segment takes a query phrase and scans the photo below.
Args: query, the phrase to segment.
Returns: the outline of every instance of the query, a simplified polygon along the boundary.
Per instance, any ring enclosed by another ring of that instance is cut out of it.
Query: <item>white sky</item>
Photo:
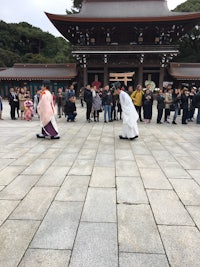
[[[58,1],[52,0],[1,0],[0,16],[0,20],[2,20],[8,23],[18,23],[23,21],[28,23],[34,26],[42,29],[43,31],[48,32],[56,36],[61,36],[60,34],[49,20],[44,13],[44,11],[49,13],[58,14],[66,14],[66,9],[71,9],[73,1],[71,0],[56,0]],[[178,5],[186,1],[187,0],[167,0],[169,9],[174,9]]]

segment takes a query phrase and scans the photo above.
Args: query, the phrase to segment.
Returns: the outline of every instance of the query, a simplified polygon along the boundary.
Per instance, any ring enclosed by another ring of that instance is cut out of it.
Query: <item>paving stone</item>
[[[156,146],[155,148],[154,147],[152,151],[151,149],[151,152],[156,160],[159,162],[159,161],[163,161],[167,160],[168,162],[169,158],[173,158],[172,156],[168,151],[164,150],[153,150],[156,149]]]
[[[187,225],[194,226],[194,223],[183,205],[178,198],[174,191],[164,190],[147,190],[147,192],[150,202],[157,224],[174,225]]]
[[[116,222],[116,190],[111,188],[103,188],[105,189],[99,188],[89,188],[84,207],[82,216],[81,221],[94,222]]]
[[[0,191],[3,190],[5,186],[0,186]]]
[[[148,204],[148,201],[141,178],[133,177],[117,177],[117,203],[120,203],[137,204],[139,203]]]
[[[19,203],[19,201],[4,200],[0,200],[0,225],[7,219],[12,212],[17,206]]]
[[[135,161],[135,159],[131,150],[121,149],[116,149],[115,151],[115,155],[117,160],[131,160]]]
[[[94,167],[92,174],[91,180],[90,182],[90,186],[93,187],[115,187],[115,168],[103,167]]]
[[[49,207],[55,196],[58,190],[58,188],[54,187],[34,187],[29,193],[22,201],[15,211],[13,213],[11,216],[11,219],[17,219],[36,220],[42,220]]]
[[[9,166],[7,167],[1,171],[0,172],[0,185],[7,185],[13,181],[17,176],[21,174],[26,167],[27,166]]]
[[[188,172],[191,176],[192,177],[196,180],[196,181],[200,186],[200,170],[188,170]]]
[[[132,144],[132,150],[135,156],[136,155],[150,155],[151,153],[149,149],[147,148],[145,144],[139,142],[137,143],[134,142],[133,146]]]
[[[99,141],[95,140],[90,141],[92,140],[86,140],[82,148],[83,149],[96,149],[97,150],[99,143]]]
[[[189,174],[188,175],[187,171],[180,167],[176,168],[170,167],[163,167],[163,169],[162,167],[163,171],[168,178],[175,179],[189,179],[191,178]]]
[[[31,148],[29,152],[32,153],[41,154],[48,150],[50,145],[48,141],[50,140],[38,140],[36,137],[36,141],[37,139],[39,143],[39,146],[37,145]]]
[[[135,143],[136,142],[138,141],[136,139],[135,142],[130,141],[126,140],[123,140],[119,139],[119,132],[121,135],[121,129],[120,129],[117,134],[116,136],[115,143],[115,148],[118,149],[125,149],[130,150],[131,146],[131,144]]]
[[[165,255],[152,254],[148,254],[126,253],[120,253],[119,256],[119,267],[169,267],[169,265],[167,259]]]
[[[7,167],[8,166],[13,162],[15,161],[15,159],[5,158],[1,158],[0,165],[0,171]]]
[[[93,266],[104,267],[118,267],[118,256],[117,233],[117,228],[116,224],[110,223],[81,223],[79,228],[72,255],[71,261],[69,267],[89,267]]]
[[[200,206],[188,206],[186,207],[192,218],[196,224],[200,231]]]
[[[25,255],[22,260],[22,261],[19,265],[19,267],[51,267],[49,266],[56,267],[61,267],[68,266],[70,258],[71,252],[72,251],[62,250],[51,250],[33,249],[28,249]]]
[[[27,193],[28,193],[38,180],[39,178],[39,176],[24,175],[20,175],[10,184],[6,187],[0,192],[0,199],[8,199],[19,200],[24,198]]]
[[[18,159],[21,155],[25,154],[29,149],[27,148],[19,147],[15,147],[15,148],[11,150],[7,153],[4,154],[3,157],[4,158]]]
[[[57,157],[57,159],[53,162],[52,166],[57,166],[57,167],[59,166],[70,167],[72,166],[74,162],[77,157],[77,153],[62,153],[61,155]]]
[[[41,154],[40,158],[54,158],[52,159],[56,158],[58,158],[56,157],[62,153],[62,150],[57,148],[58,149],[54,148],[50,148],[48,149],[42,154]]]
[[[81,148],[83,145],[85,141],[85,138],[83,138],[79,136],[79,138],[77,138],[74,140],[73,141],[73,145],[78,148],[79,146]]]
[[[139,168],[151,168],[156,169],[154,168],[159,168],[159,166],[154,157],[149,155],[137,155],[135,156],[137,164]]]
[[[69,173],[69,175],[73,175],[77,176],[81,175],[86,176],[91,175],[93,166],[94,165],[94,161],[92,160],[76,160],[74,164],[70,170]]]
[[[30,246],[32,248],[60,249],[72,249],[78,226],[82,210],[83,203],[79,202],[54,202],[50,208],[34,238]]]
[[[87,191],[90,178],[90,176],[67,176],[56,197],[56,200],[61,201],[84,201],[86,196]]]
[[[180,157],[185,155],[186,156],[189,154],[180,146],[175,143],[173,145],[167,146],[164,145],[167,150],[175,157]]]
[[[96,156],[97,150],[95,149],[82,149],[79,153],[77,159],[82,160],[88,160],[86,159],[90,160],[94,160]]]
[[[7,220],[0,228],[0,266],[5,267],[13,267],[18,266],[19,263],[36,231],[38,227],[40,222],[36,221],[32,221],[12,220]]]
[[[69,144],[68,143],[66,150],[62,152],[66,152],[66,154],[78,154],[80,150],[81,146],[74,146],[72,142]]]
[[[95,162],[95,167],[109,167],[114,168],[115,166],[115,161],[114,154],[97,154]]]
[[[118,223],[119,251],[122,252],[146,253],[155,253],[159,254],[164,252],[163,248],[155,222],[153,218],[153,215],[149,206],[150,205],[145,205],[118,205]]]
[[[176,157],[177,161],[181,164],[184,169],[196,169],[200,170],[200,160],[194,159],[196,158],[192,158],[189,160],[188,161],[189,155],[184,157],[182,154],[182,156]]]
[[[196,267],[200,266],[200,234],[196,227],[181,226],[177,227],[178,226],[159,226],[159,228],[166,252],[171,266],[179,267],[178,266],[184,267],[193,266],[191,267]]]
[[[119,177],[124,177],[126,176],[133,177],[131,176],[138,177],[140,176],[138,168],[135,162],[129,161],[121,161],[117,160],[116,163],[116,176]]]
[[[162,169],[163,168],[169,169],[173,168],[176,169],[180,169],[182,168],[181,164],[178,163],[175,158],[171,155],[168,159],[169,160],[161,160],[159,161],[158,159],[159,165]]]
[[[113,145],[109,145],[101,144],[100,142],[98,149],[98,154],[114,154],[115,153],[114,146]]]
[[[185,205],[200,205],[200,187],[194,180],[186,179],[170,179],[171,182],[174,188],[181,200]]]
[[[17,166],[26,166],[27,169],[27,166],[31,165],[33,161],[37,159],[40,154],[33,153],[29,153],[29,152],[23,155],[19,158],[14,161],[13,162],[11,165],[14,165],[15,169],[16,167]]]
[[[61,185],[66,177],[67,174],[70,168],[71,167],[57,166],[52,166],[47,169],[47,170],[44,174],[40,179],[37,184],[37,186],[61,186]]]
[[[144,184],[145,188],[152,189],[172,189],[172,188],[168,180],[161,169],[157,169],[143,168],[139,168],[140,173]]]
[[[61,140],[38,140],[35,135],[39,129],[39,119],[35,118],[31,123],[19,120],[11,121],[9,115],[9,105],[5,100],[4,111],[4,120],[1,124],[0,169],[0,221],[3,217],[0,228],[0,251],[4,251],[4,263],[0,262],[0,266],[5,267],[5,260],[9,267],[26,266],[43,266],[60,267],[67,266],[73,262],[74,266],[104,266],[132,267],[130,266],[161,267],[169,266],[166,260],[170,254],[163,249],[156,221],[167,223],[178,223],[177,229],[194,229],[195,233],[185,234],[185,230],[176,235],[172,233],[167,239],[173,251],[170,258],[170,267],[199,266],[199,245],[197,241],[200,229],[199,208],[200,166],[199,168],[200,152],[199,132],[195,123],[185,126],[181,124],[181,117],[177,118],[178,125],[156,125],[156,119],[157,111],[154,103],[153,119],[151,124],[138,123],[140,134],[139,138],[133,142],[118,139],[122,125],[122,121],[104,124],[102,113],[99,123],[92,123],[88,124],[85,120],[85,108],[81,108],[78,102],[78,117],[75,124],[67,123],[64,117],[58,121],[59,132],[61,136]],[[10,243],[2,247],[3,236],[1,231],[11,223],[29,223],[28,231],[32,231],[31,220],[11,219],[17,214],[23,218],[33,218],[34,222],[41,226],[37,233],[37,226],[28,241],[19,224],[15,227],[17,234],[8,229],[4,237],[9,238]],[[116,185],[115,176],[118,182],[118,200],[127,200],[126,205],[119,204],[126,211],[116,213]],[[140,203],[145,193],[144,188],[149,192],[149,200],[152,206]],[[56,189],[53,187],[60,187],[59,193],[50,195],[47,188]],[[34,237],[35,246],[31,250],[29,246]],[[18,245],[25,244],[22,251],[18,252]],[[119,243],[116,227],[119,219]],[[183,262],[184,246],[187,254]],[[193,182],[187,186],[183,180]],[[158,190],[159,194],[154,196],[154,190]],[[83,222],[84,216],[91,220]],[[118,245],[121,251],[118,258]],[[73,175],[66,176],[70,170]],[[184,226],[180,224],[189,224],[190,227]],[[192,253],[191,261],[188,251]],[[176,185],[174,180],[181,182]],[[73,258],[69,257],[73,251]],[[100,219],[100,223],[95,222]],[[87,195],[89,181],[89,190]]]
[[[24,170],[23,174],[26,175],[26,174],[33,175],[43,175],[47,169],[51,164],[52,163],[52,159],[36,159],[31,165]]]

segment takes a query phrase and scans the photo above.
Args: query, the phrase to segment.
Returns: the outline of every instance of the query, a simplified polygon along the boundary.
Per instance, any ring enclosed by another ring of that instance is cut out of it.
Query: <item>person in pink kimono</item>
[[[42,84],[40,98],[39,103],[37,107],[38,115],[39,113],[42,129],[42,133],[36,135],[38,139],[39,138],[43,138],[48,137],[52,139],[59,139],[60,137],[58,133],[57,122],[56,124],[55,115],[55,107],[53,101],[53,97],[50,91],[49,92],[50,85],[50,81],[48,80],[44,80]]]
[[[33,104],[32,100],[31,100],[29,95],[28,94],[25,98],[27,99],[24,101],[24,118],[27,122],[28,121],[32,120],[33,114]]]

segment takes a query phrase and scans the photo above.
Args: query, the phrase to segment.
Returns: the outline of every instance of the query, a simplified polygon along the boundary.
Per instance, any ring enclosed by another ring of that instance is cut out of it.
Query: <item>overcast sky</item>
[[[60,34],[46,16],[44,12],[56,14],[66,14],[65,10],[71,8],[73,1],[71,0],[1,0],[0,16],[0,20],[2,20],[8,23],[16,23],[24,21],[34,26],[42,29],[43,31],[48,32],[56,36],[61,36]],[[187,0],[167,0],[169,9],[174,9],[178,5],[186,1]]]

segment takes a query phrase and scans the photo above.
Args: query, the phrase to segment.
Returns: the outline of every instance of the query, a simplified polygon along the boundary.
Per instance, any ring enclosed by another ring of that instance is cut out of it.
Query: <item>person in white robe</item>
[[[126,139],[133,140],[139,136],[139,132],[138,128],[137,121],[139,117],[137,112],[129,95],[121,89],[121,85],[120,83],[116,83],[115,85],[115,89],[114,94],[119,94],[120,101],[122,109],[122,117],[123,121],[122,134],[120,135],[119,136],[120,139]]]

